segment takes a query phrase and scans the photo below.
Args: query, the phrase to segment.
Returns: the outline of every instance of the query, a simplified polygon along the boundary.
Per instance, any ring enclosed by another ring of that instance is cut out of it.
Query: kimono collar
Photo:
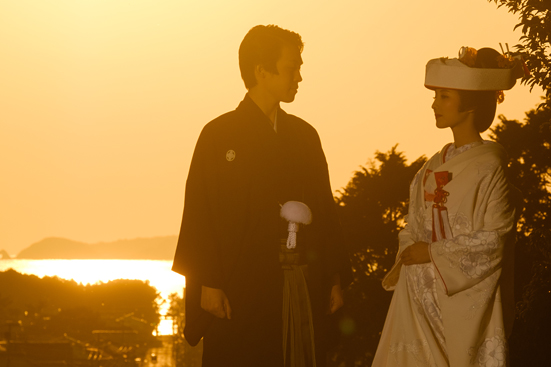
[[[458,174],[466,167],[476,160],[484,161],[486,155],[493,155],[499,157],[502,165],[507,161],[507,155],[503,147],[499,143],[488,141],[484,144],[477,145],[460,154],[456,157],[446,162],[443,159],[450,144],[447,144],[438,155],[434,161],[428,166],[428,172],[425,184],[427,191],[432,192],[436,186],[434,176],[431,172],[438,172],[447,171],[451,172],[454,176]]]
[[[444,157],[451,143],[445,145],[443,149],[434,157],[434,161],[431,160],[428,169],[427,178],[425,178],[426,184],[429,187],[435,187],[433,175],[430,175],[431,172],[446,171],[454,172],[454,174],[457,174],[474,160],[479,159],[484,159],[483,156],[487,154],[493,154],[500,158],[500,159],[504,165],[507,160],[507,154],[502,146],[498,143],[491,141],[485,141],[485,143],[473,146],[466,151],[447,161],[444,161]]]
[[[276,113],[277,125],[273,124],[272,123],[268,116],[267,117],[257,104],[252,100],[248,94],[246,94],[243,100],[236,109],[240,112],[245,116],[246,119],[259,124],[264,125],[270,129],[274,133],[280,130],[283,121],[284,121],[286,113],[279,106]]]
[[[492,153],[497,155],[503,160],[507,161],[507,154],[504,149],[499,143],[491,141],[484,141],[484,143],[476,145],[456,156],[463,158],[460,160],[465,160],[472,159],[487,153]],[[448,161],[444,161],[444,158],[449,147],[452,143],[448,143],[450,144],[446,144],[439,154],[440,165],[447,167],[454,164],[455,159],[451,159]]]

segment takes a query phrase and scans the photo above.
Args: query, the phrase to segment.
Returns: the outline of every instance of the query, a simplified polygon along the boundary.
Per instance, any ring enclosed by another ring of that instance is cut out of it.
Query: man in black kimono
[[[302,119],[284,112],[279,106],[280,102],[293,102],[302,78],[300,72],[303,44],[299,34],[272,25],[253,27],[245,37],[239,49],[240,70],[248,92],[238,108],[213,120],[204,127],[196,146],[187,180],[183,220],[172,270],[186,276],[186,317],[185,338],[194,346],[203,336],[203,367],[220,366],[285,366],[296,360],[297,366],[324,366],[327,335],[327,318],[343,304],[341,288],[349,283],[349,259],[342,242],[324,154],[316,130]],[[280,206],[289,201],[298,201],[306,204],[312,212],[312,223],[300,229],[291,263],[285,264],[285,241],[287,237],[287,222],[280,217]],[[292,283],[290,289],[298,289],[299,299],[290,292],[283,268],[295,270],[308,281],[304,285]],[[284,282],[290,303],[306,311],[298,320],[291,317],[300,311],[283,307]],[[301,338],[305,347],[292,347]]]

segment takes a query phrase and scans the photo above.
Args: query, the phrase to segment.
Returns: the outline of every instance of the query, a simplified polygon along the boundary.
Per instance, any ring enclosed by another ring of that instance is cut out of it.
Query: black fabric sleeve
[[[222,270],[213,227],[213,213],[215,209],[217,193],[216,172],[215,174],[216,164],[214,160],[215,136],[207,124],[203,130],[198,140],[193,156],[186,184],[183,218],[172,270],[183,275],[190,277],[199,284],[213,288],[222,288]]]
[[[320,238],[324,244],[323,269],[326,280],[331,282],[338,273],[343,288],[349,285],[352,279],[350,262],[348,249],[344,241],[340,221],[338,217],[336,205],[331,188],[327,161],[323,151],[320,138],[316,131],[312,128],[314,134],[312,140],[314,145],[312,150],[315,155],[315,175],[317,183],[316,193],[319,199],[320,211],[322,214],[322,222],[318,224],[318,229],[321,234]]]

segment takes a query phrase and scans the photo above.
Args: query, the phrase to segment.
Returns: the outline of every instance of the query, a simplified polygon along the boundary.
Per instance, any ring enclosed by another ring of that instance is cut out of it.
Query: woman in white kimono
[[[395,264],[383,280],[383,287],[394,292],[374,361],[372,366],[435,366],[439,367],[492,366],[507,366],[507,336],[511,329],[514,313],[512,286],[512,253],[514,242],[514,220],[515,210],[511,198],[511,189],[505,176],[506,154],[499,144],[481,139],[480,133],[488,129],[494,119],[497,101],[503,100],[503,90],[512,88],[517,78],[523,75],[522,61],[488,48],[478,50],[463,47],[459,59],[442,58],[430,60],[426,66],[425,86],[435,91],[433,107],[437,128],[451,128],[455,140],[431,158],[416,175],[410,187],[410,200],[406,227],[399,233],[399,250]]]

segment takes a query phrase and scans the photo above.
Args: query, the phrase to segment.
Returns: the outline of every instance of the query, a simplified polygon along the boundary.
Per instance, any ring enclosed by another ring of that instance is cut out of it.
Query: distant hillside
[[[141,238],[94,244],[88,244],[67,239],[61,238],[47,238],[33,244],[19,253],[16,258],[19,259],[140,259],[163,260],[172,260],[174,255],[177,241],[177,236],[166,236],[164,237]]]

